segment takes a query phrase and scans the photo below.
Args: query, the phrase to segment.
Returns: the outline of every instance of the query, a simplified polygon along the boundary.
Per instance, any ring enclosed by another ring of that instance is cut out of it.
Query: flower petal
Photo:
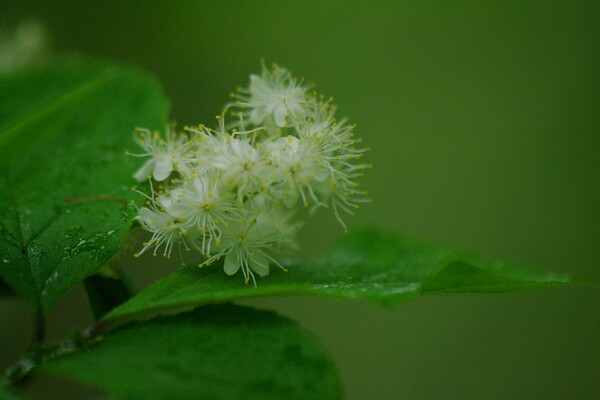
[[[133,176],[134,178],[135,179],[139,182],[146,180],[151,173],[154,167],[155,160],[153,159],[149,159],[151,160],[147,160]]]
[[[250,122],[257,125],[262,123],[263,121],[263,117],[261,116],[261,112],[259,108],[254,108],[250,114]]]
[[[268,259],[265,255],[261,253],[256,253],[252,258],[249,263],[250,269],[257,274],[262,277],[269,275],[269,268]]]
[[[322,168],[317,169],[316,174],[315,172],[314,178],[319,182],[324,182],[331,174],[330,170],[329,170],[326,168],[322,167]]]
[[[157,219],[157,213],[145,207],[141,207],[139,210],[137,218],[140,223],[145,227],[149,229],[153,229]]]
[[[239,270],[240,266],[239,252],[236,250],[234,250],[227,254],[224,261],[224,272],[229,276],[233,275]]]
[[[274,116],[275,122],[278,127],[284,127],[286,124],[287,108],[283,105],[281,105],[276,108],[274,112]]]
[[[173,170],[173,165],[171,159],[167,158],[157,158],[153,173],[154,179],[157,181],[162,181],[166,179],[170,174]]]

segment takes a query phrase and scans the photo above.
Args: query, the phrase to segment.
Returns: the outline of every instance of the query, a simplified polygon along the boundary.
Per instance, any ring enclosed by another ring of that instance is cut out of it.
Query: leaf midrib
[[[99,88],[112,78],[114,74],[114,68],[107,68],[99,71],[95,76],[91,77],[81,84],[50,101],[44,103],[37,107],[33,107],[17,121],[10,126],[0,130],[0,151],[5,151],[5,147],[28,132],[27,127],[56,112],[60,112],[62,108],[77,100],[81,100]],[[26,241],[21,216],[19,211],[14,182],[11,178],[10,167],[1,164],[1,172],[7,185],[8,197],[12,207],[17,228],[17,240],[21,243],[16,243],[17,251],[23,256],[26,272],[29,278],[31,287],[34,291],[33,298],[36,313],[43,311],[41,284],[35,277],[29,252],[32,241],[50,227],[57,216],[54,216]],[[39,140],[46,136],[53,136],[57,131],[49,130],[46,135],[40,135],[35,139]],[[11,244],[15,245],[15,243],[7,240]]]
[[[22,221],[18,209],[18,205],[12,181],[8,175],[9,174],[4,173],[5,180],[7,183],[7,191],[14,213],[14,217],[17,228],[18,239],[20,242],[18,251],[22,254],[26,265],[26,270],[30,278],[34,291],[34,297],[36,309],[35,311],[39,313],[42,309],[41,298],[41,291],[37,281],[34,276],[31,261],[29,257],[29,243],[25,244]]]

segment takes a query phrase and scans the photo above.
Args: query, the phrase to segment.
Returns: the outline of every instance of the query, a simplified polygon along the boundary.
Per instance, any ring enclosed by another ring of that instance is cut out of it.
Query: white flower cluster
[[[139,181],[150,179],[151,194],[146,194],[146,206],[139,209],[138,222],[153,235],[138,255],[150,249],[169,258],[175,245],[202,253],[201,267],[223,258],[225,272],[231,276],[241,269],[246,282],[256,282],[254,274],[267,276],[270,266],[284,267],[276,260],[276,254],[295,247],[295,233],[301,225],[293,219],[299,203],[313,212],[320,207],[330,208],[344,227],[340,212],[352,213],[359,203],[366,201],[366,192],[359,189],[356,180],[367,166],[358,162],[366,149],[356,148],[361,139],[354,139],[353,126],[334,118],[335,109],[330,100],[317,95],[283,68],[276,65],[269,69],[263,65],[262,74],[250,76],[250,85],[232,94],[233,100],[219,117],[216,130],[205,126],[187,127],[179,134],[168,128],[165,136],[138,128],[138,142],[144,152],[133,156],[148,157],[147,161],[133,176]],[[224,117],[226,113],[234,116],[235,123],[226,125]]]

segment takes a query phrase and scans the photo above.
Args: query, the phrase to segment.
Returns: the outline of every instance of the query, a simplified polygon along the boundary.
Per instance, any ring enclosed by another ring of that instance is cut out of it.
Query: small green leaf
[[[135,209],[128,204],[137,197],[131,193],[132,173],[138,163],[123,152],[132,146],[132,129],[138,125],[160,129],[166,122],[167,102],[155,81],[138,71],[88,64],[77,63],[51,66],[40,70],[0,76],[0,153],[3,160],[0,172],[0,275],[36,312],[46,313],[57,298],[72,286],[94,273],[116,252],[135,215]]]
[[[103,340],[81,351],[54,359],[36,371],[73,379],[106,390],[117,399],[337,399],[341,398],[339,383],[331,361],[319,343],[296,324],[271,312],[257,311],[249,308],[230,305],[205,306],[193,312],[172,317],[158,318],[145,323],[124,328],[106,336]]]
[[[328,254],[317,260],[289,267],[287,274],[274,267],[270,276],[259,280],[257,288],[242,284],[238,278],[226,276],[219,267],[209,268],[186,267],[154,284],[108,314],[101,324],[102,329],[110,329],[133,320],[150,318],[156,315],[192,309],[200,304],[224,301],[245,297],[291,294],[321,295],[339,298],[354,298],[371,300],[387,306],[396,305],[426,293],[457,292],[470,293],[522,291],[566,283],[571,279],[566,275],[534,271],[516,267],[500,261],[489,261],[454,251],[439,248],[378,231],[363,231],[348,235]]]

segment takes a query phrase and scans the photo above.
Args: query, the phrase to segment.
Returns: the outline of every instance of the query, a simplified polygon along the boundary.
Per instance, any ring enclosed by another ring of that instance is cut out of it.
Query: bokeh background
[[[349,116],[369,147],[368,161],[375,165],[363,182],[374,200],[349,221],[350,229],[373,225],[430,241],[544,269],[570,272],[599,281],[600,261],[600,6],[597,1],[174,1],[0,1],[0,28],[13,30],[20,21],[35,18],[45,26],[53,55],[79,54],[138,66],[155,74],[172,100],[172,118],[182,124],[211,121],[227,100],[229,91],[259,70],[262,56],[289,68],[337,99],[340,114]],[[294,319],[319,337],[337,363],[348,399],[600,399],[600,289],[590,284],[515,295],[443,295],[423,298],[390,311],[364,302],[295,297],[249,300],[244,303],[277,310]],[[27,308],[17,300],[0,300],[0,367],[6,366],[24,350],[29,330]],[[61,336],[91,319],[81,287],[73,290],[55,308],[50,319],[50,338]],[[313,256],[327,250],[343,232],[334,219],[324,211],[306,225],[302,235],[303,256]],[[30,398],[79,398],[81,390],[61,381],[35,382],[28,389]],[[140,288],[173,267],[137,262],[128,267]]]

